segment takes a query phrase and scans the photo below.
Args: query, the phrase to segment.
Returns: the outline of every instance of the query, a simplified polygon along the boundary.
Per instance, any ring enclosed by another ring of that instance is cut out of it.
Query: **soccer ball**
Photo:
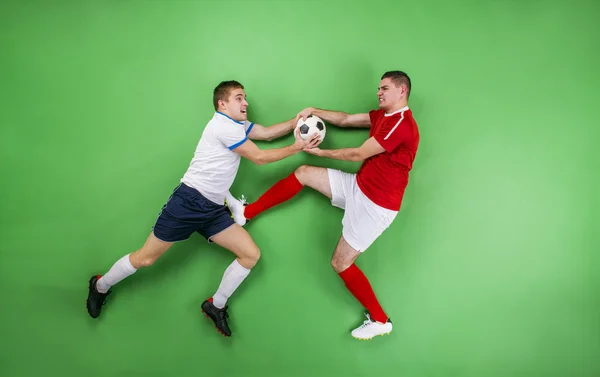
[[[326,129],[325,124],[323,120],[317,116],[313,115],[309,115],[305,121],[301,117],[297,123],[296,128],[300,128],[300,137],[304,140],[308,140],[315,132],[319,134],[321,140],[324,140],[326,133]]]

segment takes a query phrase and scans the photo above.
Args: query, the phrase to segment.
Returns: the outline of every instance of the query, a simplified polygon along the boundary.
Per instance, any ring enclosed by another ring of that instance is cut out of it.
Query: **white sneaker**
[[[365,320],[361,326],[353,330],[351,334],[354,338],[362,340],[367,340],[371,339],[376,336],[389,334],[392,330],[393,327],[390,319],[384,324],[371,320],[369,314],[366,314],[367,320]]]
[[[228,192],[226,196],[225,203],[229,208],[232,214],[234,221],[241,226],[244,226],[248,220],[244,216],[244,206],[247,204],[246,199],[243,194],[239,200],[235,198]]]

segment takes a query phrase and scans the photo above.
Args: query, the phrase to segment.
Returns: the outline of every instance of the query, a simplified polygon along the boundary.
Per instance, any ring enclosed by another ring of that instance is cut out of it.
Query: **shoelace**
[[[219,319],[223,320],[229,317],[228,312],[227,313],[228,306],[225,306],[223,309],[218,312],[219,314]]]
[[[103,306],[106,304],[106,298],[113,292],[110,290],[106,292],[108,293],[100,293],[100,292],[96,290],[95,292],[95,296],[98,302],[99,301],[100,301],[100,305]],[[92,297],[94,297],[93,295]]]
[[[241,198],[237,199],[243,204],[241,205],[246,205],[248,204],[247,201],[246,197],[242,194]]]
[[[371,319],[369,314],[365,314],[365,315],[367,318],[359,328],[362,329],[363,329],[367,327],[373,323],[374,323]]]

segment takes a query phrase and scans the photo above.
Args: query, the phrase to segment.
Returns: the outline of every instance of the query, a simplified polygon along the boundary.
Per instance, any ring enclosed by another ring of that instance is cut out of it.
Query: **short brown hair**
[[[218,101],[221,100],[225,101],[228,97],[231,90],[236,89],[244,89],[244,86],[236,80],[231,80],[227,81],[222,81],[214,90],[213,98],[213,102],[215,110],[218,110]]]
[[[407,95],[407,100],[410,95],[411,89],[411,81],[409,77],[405,72],[396,70],[397,71],[391,71],[385,72],[381,78],[382,80],[386,78],[390,78],[394,83],[397,87],[404,85],[408,88]]]

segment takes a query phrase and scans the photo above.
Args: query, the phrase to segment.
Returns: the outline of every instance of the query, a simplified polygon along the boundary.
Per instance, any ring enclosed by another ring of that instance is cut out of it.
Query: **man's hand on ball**
[[[296,119],[296,121],[297,123],[300,118],[302,118],[304,122],[306,120],[308,116],[312,115],[312,114],[314,110],[312,107],[308,107],[297,114]]]
[[[300,130],[301,129],[297,128],[294,131],[295,141],[294,146],[299,150],[303,150],[309,148],[313,148],[319,145],[322,141],[320,138],[318,133],[314,133],[309,139],[305,140],[301,138],[300,134]]]

